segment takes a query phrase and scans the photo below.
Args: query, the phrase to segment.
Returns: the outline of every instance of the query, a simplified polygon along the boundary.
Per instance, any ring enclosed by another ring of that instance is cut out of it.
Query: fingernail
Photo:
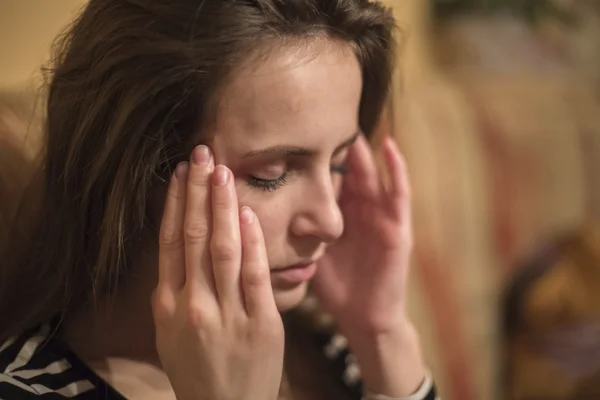
[[[194,149],[192,157],[194,162],[199,165],[207,165],[209,162],[211,157],[210,152],[207,146],[203,145],[199,145]]]
[[[245,224],[249,224],[253,222],[254,218],[254,214],[252,210],[248,207],[247,206],[243,206],[240,211],[240,218],[241,222]]]
[[[228,171],[226,167],[222,165],[218,165],[215,169],[214,173],[213,174],[213,183],[217,186],[222,186],[226,185],[229,179],[229,175]]]
[[[187,179],[187,175],[189,167],[189,166],[188,162],[182,162],[177,165],[177,166],[175,170],[175,177],[179,180],[183,181]]]

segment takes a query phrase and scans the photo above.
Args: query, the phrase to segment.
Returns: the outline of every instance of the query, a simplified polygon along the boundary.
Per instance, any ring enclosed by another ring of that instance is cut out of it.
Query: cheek
[[[248,206],[256,213],[262,229],[265,240],[269,262],[271,265],[275,265],[284,260],[284,249],[286,249],[286,242],[288,235],[288,230],[290,217],[286,201],[273,194],[259,192],[247,187],[246,183],[236,184],[239,206]]]
[[[268,259],[270,266],[278,265],[283,262],[286,258],[285,252],[288,235],[288,225],[285,210],[280,206],[262,206],[258,204],[253,208],[259,219],[264,236]]]

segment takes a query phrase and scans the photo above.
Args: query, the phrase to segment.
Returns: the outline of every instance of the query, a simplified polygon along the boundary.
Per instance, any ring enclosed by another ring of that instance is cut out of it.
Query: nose
[[[292,232],[295,236],[310,236],[315,237],[326,243],[330,243],[336,240],[342,235],[344,228],[343,216],[339,207],[335,189],[330,179],[319,182],[313,182],[310,190],[306,190],[299,202],[299,207],[293,220],[291,228]]]

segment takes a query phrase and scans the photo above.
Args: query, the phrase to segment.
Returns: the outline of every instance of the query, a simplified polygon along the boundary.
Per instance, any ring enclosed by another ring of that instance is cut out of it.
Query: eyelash
[[[277,190],[287,184],[287,172],[282,175],[276,179],[272,180],[267,180],[258,178],[251,176],[249,179],[248,184],[252,187],[257,188],[266,192],[271,192]]]
[[[288,183],[287,177],[288,173],[286,172],[276,179],[272,180],[268,180],[259,178],[252,176],[249,179],[248,184],[252,187],[257,188],[266,192],[272,192],[279,189]],[[337,164],[335,165],[331,165],[330,169],[331,173],[343,175],[347,174],[347,169],[346,165],[342,164]]]

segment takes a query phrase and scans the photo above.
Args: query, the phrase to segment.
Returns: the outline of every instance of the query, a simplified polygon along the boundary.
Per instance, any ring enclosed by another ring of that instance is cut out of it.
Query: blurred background
[[[397,15],[405,41],[390,101],[378,132],[395,136],[408,160],[413,184],[416,243],[410,298],[412,314],[421,333],[426,356],[446,400],[485,400],[600,399],[600,236],[597,229],[600,207],[600,0],[385,0]],[[35,157],[38,146],[41,116],[36,94],[43,85],[39,66],[47,59],[52,38],[72,19],[85,0],[0,0],[0,158]],[[23,171],[12,170],[0,167],[0,201],[8,203],[24,184]],[[9,219],[15,204],[10,203],[0,218]],[[8,144],[23,150],[19,154],[7,153]]]

